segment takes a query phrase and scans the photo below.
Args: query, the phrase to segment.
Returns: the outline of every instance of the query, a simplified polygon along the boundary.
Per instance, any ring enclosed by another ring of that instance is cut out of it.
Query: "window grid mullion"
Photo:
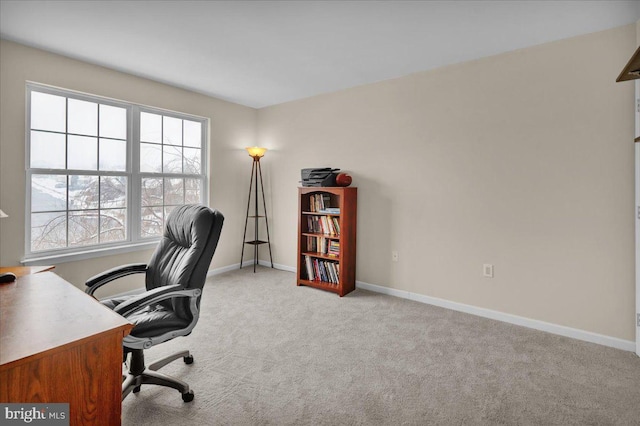
[[[97,196],[98,208],[97,210],[98,214],[98,224],[97,228],[98,240],[98,244],[100,244],[102,239],[102,230],[101,223],[102,219],[101,208],[101,203],[102,193],[101,195],[102,187],[102,180],[101,176],[98,176],[98,198]]]
[[[162,190],[161,197],[162,201],[161,208],[162,226],[164,226],[164,222],[165,218],[164,216],[165,202],[164,198],[165,188],[165,181],[164,150],[164,129],[165,115],[162,115],[161,126],[161,145],[162,143],[161,160],[162,182]]]
[[[132,106],[129,111],[130,119],[130,125],[127,130],[129,133],[129,138],[128,150],[129,156],[128,169],[131,176],[128,183],[128,210],[127,219],[129,223],[128,229],[129,233],[129,239],[135,242],[139,241],[141,213],[140,200],[140,186],[141,182],[140,177],[140,121],[141,113],[140,108],[136,106]]]
[[[70,98],[66,97],[65,102],[65,170],[68,170],[69,164],[69,138],[68,134],[69,126],[69,99]],[[66,248],[70,247],[69,240],[69,218],[70,220],[69,211],[69,190],[70,176],[67,172],[66,177],[66,221],[65,225],[66,229]]]
[[[97,158],[96,169],[101,173],[100,160],[100,150],[101,146],[100,129],[100,103],[97,103],[96,107],[97,109],[97,146]],[[101,219],[102,215],[100,214],[101,188],[101,176],[99,173],[97,177],[98,181],[98,221],[97,228],[98,240],[98,244],[100,244],[102,239],[101,230]]]

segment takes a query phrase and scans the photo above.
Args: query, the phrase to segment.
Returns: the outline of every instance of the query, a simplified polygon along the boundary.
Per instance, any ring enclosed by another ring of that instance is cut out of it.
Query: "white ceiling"
[[[632,23],[640,18],[640,1],[264,1],[256,2],[234,1],[27,1],[0,0],[0,34],[3,38],[245,105],[257,108],[387,79],[516,49]]]

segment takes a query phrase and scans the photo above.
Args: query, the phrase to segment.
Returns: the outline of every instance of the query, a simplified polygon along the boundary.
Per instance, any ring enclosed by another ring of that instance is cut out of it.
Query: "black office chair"
[[[128,359],[128,374],[123,376],[122,400],[131,392],[138,392],[142,384],[152,384],[170,387],[179,390],[185,402],[193,401],[194,395],[187,383],[155,371],[181,357],[189,365],[194,361],[189,351],[183,351],[145,366],[143,350],[177,337],[189,335],[198,321],[200,300],[207,273],[220,236],[224,218],[221,213],[200,205],[186,205],[174,208],[167,219],[163,236],[148,264],[131,264],[114,268],[91,278],[86,282],[88,294],[93,295],[97,289],[114,280],[131,274],[146,273],[146,292],[136,295],[106,299],[101,302],[129,320],[134,326],[129,336],[123,338],[124,360]]]

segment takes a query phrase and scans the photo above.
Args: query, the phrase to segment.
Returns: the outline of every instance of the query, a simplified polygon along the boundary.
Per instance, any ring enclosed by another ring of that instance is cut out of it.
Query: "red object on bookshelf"
[[[352,182],[352,177],[349,175],[345,173],[339,173],[336,177],[336,184],[340,187],[348,187]]]
[[[357,187],[300,187],[299,191],[297,285],[308,286],[334,292],[342,297],[355,289],[356,243],[357,213]]]

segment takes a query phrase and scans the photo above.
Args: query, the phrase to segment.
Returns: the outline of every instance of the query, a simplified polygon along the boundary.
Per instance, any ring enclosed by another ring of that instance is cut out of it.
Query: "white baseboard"
[[[211,277],[212,276],[217,275],[234,270],[239,269],[240,265],[240,263],[236,263],[238,264],[234,264],[223,267],[212,269],[210,269],[207,273],[207,277]],[[243,266],[253,265],[253,261],[252,260],[250,261],[245,261],[243,262]]]
[[[209,277],[227,272],[241,268],[239,263],[234,264],[223,267],[208,270],[207,277]],[[274,269],[277,269],[295,273],[296,268],[285,265],[273,263]],[[271,267],[271,262],[263,260],[259,260],[258,265],[267,267]],[[253,266],[253,260],[249,260],[243,262],[242,267]]]
[[[530,328],[580,340],[628,351],[635,352],[635,342],[560,325],[528,318],[447,300],[418,294],[402,290],[393,289],[360,281],[356,281],[356,286],[363,289],[384,294],[398,297],[445,308],[474,315]]]
[[[501,312],[438,298],[372,284],[360,281],[356,281],[357,288],[406,299],[491,319],[580,340],[632,352],[636,350],[635,342],[560,325]],[[207,277],[208,277],[239,269],[240,263],[208,270]],[[285,271],[295,273],[297,268],[286,265],[273,263],[274,268]],[[141,293],[144,289],[136,289],[116,296],[132,295]],[[260,260],[257,264],[267,267],[271,266],[270,261]],[[253,260],[243,261],[243,267],[253,265]]]
[[[289,266],[275,263],[274,262],[273,267],[276,269],[295,273],[297,268]],[[263,260],[259,260],[259,265],[269,267],[271,267],[271,262]]]

